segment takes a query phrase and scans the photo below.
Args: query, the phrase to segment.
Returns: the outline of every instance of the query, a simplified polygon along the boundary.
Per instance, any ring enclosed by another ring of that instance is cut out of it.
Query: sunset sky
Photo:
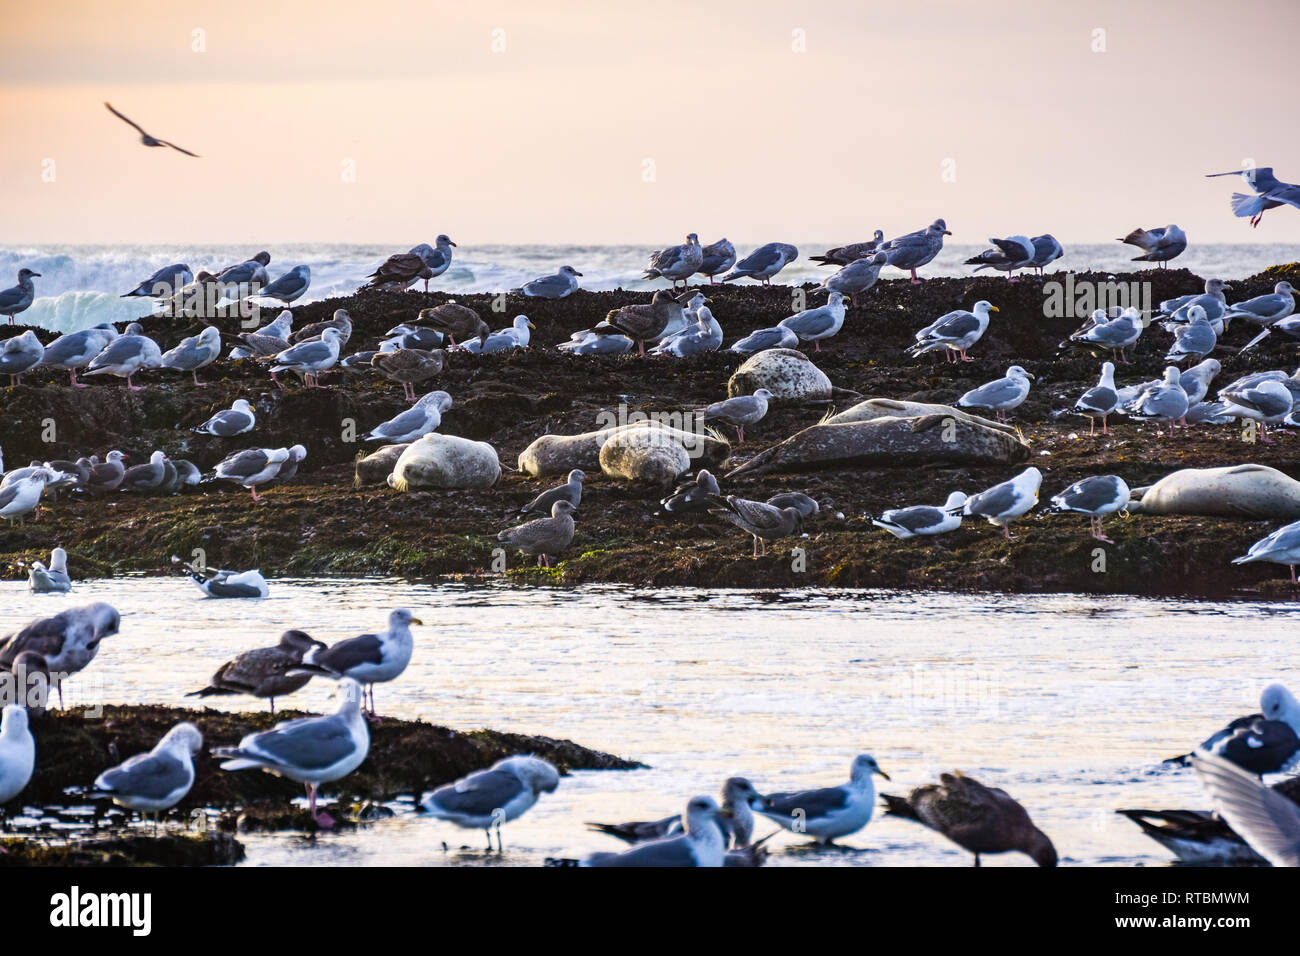
[[[1294,44],[1300,8],[1293,0],[1161,3],[877,2],[566,2],[266,2],[131,0],[109,4],[48,1],[9,5],[0,24],[1,243],[417,242],[445,231],[459,242],[664,243],[690,231],[742,241],[867,238],[876,226],[893,235],[944,216],[958,242],[1049,230],[1065,241],[1108,241],[1135,227],[1178,222],[1195,241],[1300,242],[1300,210],[1273,210],[1256,231],[1230,215],[1227,196],[1243,183],[1202,177],[1253,161],[1300,183],[1299,63]],[[105,99],[157,135],[201,154],[201,159],[139,145],[135,133],[103,109]]]

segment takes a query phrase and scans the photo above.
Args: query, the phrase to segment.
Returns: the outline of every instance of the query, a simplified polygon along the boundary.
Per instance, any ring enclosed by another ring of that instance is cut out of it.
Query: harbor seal
[[[410,443],[384,445],[368,455],[358,455],[355,466],[354,488],[369,485],[384,484],[393,471],[396,464],[402,453],[408,448]]]
[[[479,489],[492,487],[500,477],[500,463],[495,449],[490,444],[433,432],[413,442],[401,453],[387,482],[392,487],[400,491],[428,489]]]
[[[691,469],[691,458],[683,444],[670,433],[658,428],[624,428],[608,438],[599,450],[599,462],[602,472],[610,477],[668,487],[682,474]]]
[[[932,414],[947,415],[964,422],[993,428],[1015,435],[1016,429],[1012,426],[981,417],[948,405],[907,401],[874,397],[866,399],[851,407],[824,420],[822,424],[840,424],[849,422],[866,421],[884,417],[920,417]]]
[[[728,397],[752,394],[760,388],[767,388],[772,394],[771,402],[777,406],[830,401],[833,391],[831,380],[805,354],[793,349],[775,348],[758,352],[743,363],[731,377],[728,383]]]
[[[729,478],[762,474],[773,471],[802,472],[829,465],[913,466],[924,463],[1007,464],[1024,461],[1029,457],[1030,447],[1014,435],[1000,429],[982,424],[979,419],[942,414],[933,414],[917,417],[887,417],[833,424],[823,423],[806,428],[777,445],[765,450],[728,474]]]
[[[566,475],[574,468],[593,471],[601,468],[600,448],[615,434],[624,429],[653,428],[681,443],[698,467],[719,468],[731,454],[731,444],[711,429],[703,433],[689,432],[648,420],[628,424],[570,436],[556,435],[543,435],[532,442],[520,455],[518,461],[519,470],[532,478],[553,475]]]
[[[1183,469],[1167,475],[1153,485],[1132,489],[1133,500],[1129,504],[1129,511],[1158,514],[1187,514],[1258,519],[1279,519],[1294,520],[1300,517],[1300,482],[1271,467],[1247,463],[1238,465],[1200,469]]]

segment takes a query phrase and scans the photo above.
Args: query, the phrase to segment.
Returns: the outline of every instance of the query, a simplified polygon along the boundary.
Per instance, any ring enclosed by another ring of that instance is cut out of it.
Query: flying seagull
[[[199,158],[199,156],[170,142],[153,137],[137,124],[105,102],[106,108],[114,115],[138,131],[141,135],[141,143],[148,147],[169,147],[194,158]]]

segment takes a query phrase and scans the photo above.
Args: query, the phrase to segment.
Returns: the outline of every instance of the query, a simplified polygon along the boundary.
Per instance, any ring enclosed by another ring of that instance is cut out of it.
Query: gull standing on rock
[[[575,510],[580,506],[583,489],[583,482],[587,476],[582,469],[574,469],[569,472],[565,484],[544,491],[519,510],[521,515],[535,514],[543,516],[550,515],[554,504],[559,501],[567,501]]]
[[[1160,268],[1167,268],[1167,262],[1181,254],[1186,249],[1188,244],[1186,234],[1176,225],[1171,224],[1165,227],[1148,230],[1137,228],[1118,241],[1141,248],[1144,254],[1135,257],[1130,261],[1158,262]]]
[[[341,679],[335,697],[341,702],[335,714],[299,719],[280,723],[270,730],[246,735],[236,747],[212,748],[213,755],[225,759],[220,768],[228,771],[257,768],[305,784],[311,816],[321,828],[331,828],[335,823],[327,814],[316,812],[319,785],[342,778],[360,766],[368,754],[370,741],[368,729],[360,708],[361,690],[356,680]]]
[[[1297,584],[1296,565],[1300,563],[1300,520],[1282,527],[1251,545],[1246,554],[1232,560],[1233,564],[1260,562],[1289,565],[1292,584]]]
[[[1030,239],[1034,249],[1034,255],[1032,260],[1029,264],[1040,276],[1044,274],[1045,267],[1057,259],[1063,256],[1064,251],[1059,242],[1050,234],[1044,234]]]
[[[194,756],[202,746],[202,734],[193,723],[183,722],[171,728],[152,750],[135,756],[99,775],[93,783],[98,794],[109,796],[116,805],[148,813],[158,814],[174,806],[188,794],[196,779]]]
[[[712,505],[710,498],[720,496],[720,487],[715,477],[707,469],[700,469],[695,478],[678,486],[672,495],[660,501],[665,511],[675,514],[686,513],[706,513]]]
[[[750,395],[738,396],[707,406],[701,414],[702,421],[723,421],[737,428],[738,444],[744,444],[744,429],[746,425],[756,424],[766,416],[773,393],[765,388],[760,388]]]
[[[579,288],[578,278],[583,275],[571,266],[563,265],[556,274],[535,279],[523,285],[518,291],[525,296],[552,299],[561,299],[567,297]]]
[[[723,330],[706,304],[701,304],[696,311],[696,327],[688,327],[670,338],[664,340],[657,346],[651,350],[652,354],[666,354],[681,358],[716,351],[720,348],[723,340]]]
[[[829,291],[827,305],[803,311],[780,321],[778,325],[795,333],[802,342],[814,341],[816,351],[821,352],[820,341],[831,337],[838,333],[842,327],[846,316],[845,296],[837,291]]]
[[[805,833],[821,844],[830,845],[834,840],[858,831],[868,824],[874,811],[876,798],[873,776],[878,775],[890,780],[872,755],[862,754],[853,759],[849,783],[833,787],[791,792],[772,793],[767,796],[766,805],[762,803],[753,806],[754,811],[795,833]]]
[[[1035,258],[1035,246],[1027,236],[1018,235],[1002,239],[990,237],[989,241],[994,247],[966,260],[965,264],[975,266],[974,272],[986,267],[1006,272],[1009,281],[1017,281],[1013,274],[1016,269],[1032,266]]]
[[[403,385],[404,397],[412,402],[416,401],[414,384],[425,381],[440,374],[444,367],[447,353],[440,349],[430,351],[414,348],[403,348],[388,352],[380,351],[371,356],[370,365],[390,381],[399,382]]]
[[[750,355],[773,348],[796,348],[799,343],[799,338],[794,332],[787,328],[777,326],[753,331],[748,335],[734,343],[729,350],[741,354]]]
[[[1073,412],[1090,418],[1090,435],[1095,434],[1095,421],[1100,418],[1103,424],[1103,435],[1107,434],[1107,418],[1119,408],[1119,399],[1114,380],[1115,365],[1110,362],[1105,362],[1097,385],[1087,391],[1078,399],[1073,407]]]
[[[464,829],[483,829],[487,832],[488,850],[492,850],[491,834],[495,827],[497,835],[497,850],[502,851],[501,825],[521,816],[536,803],[541,793],[553,793],[558,787],[560,779],[558,770],[549,761],[530,755],[515,755],[500,760],[487,769],[475,772],[436,789],[420,800],[420,806],[434,817],[451,822]]]
[[[643,278],[650,279],[661,277],[671,280],[674,288],[679,280],[686,287],[689,279],[699,268],[703,260],[703,250],[695,233],[691,233],[687,235],[685,244],[669,247],[654,253],[650,256]]]
[[[111,374],[125,379],[126,386],[132,391],[142,390],[143,386],[135,386],[132,381],[133,375],[144,369],[155,369],[162,366],[162,352],[156,342],[143,334],[143,327],[137,323],[131,323],[124,334],[113,339],[87,366],[86,375]]]
[[[917,269],[933,260],[942,249],[944,236],[951,235],[943,219],[938,219],[925,229],[890,240],[878,247],[886,253],[888,264],[903,271],[910,271],[912,284],[918,284],[922,281],[916,276]]]
[[[1017,364],[1008,368],[1005,376],[966,392],[958,401],[959,406],[995,410],[999,422],[1007,421],[1007,413],[1021,405],[1028,396],[1034,376]]]
[[[708,276],[711,285],[715,284],[715,277],[720,274],[732,268],[736,262],[737,256],[734,245],[724,237],[716,242],[705,246],[702,253],[702,260],[697,273]]]
[[[277,300],[287,305],[295,301],[305,294],[310,284],[311,279],[310,266],[303,264],[295,267],[263,287],[259,293],[261,297]]]
[[[29,308],[34,300],[35,289],[32,277],[41,277],[41,274],[27,268],[19,270],[17,285],[8,289],[0,291],[0,314],[8,315],[8,325],[13,325],[15,316]]]
[[[681,321],[683,304],[686,299],[685,293],[679,297],[665,290],[660,290],[654,293],[651,303],[623,306],[610,311],[603,322],[590,330],[596,335],[605,336],[622,334],[636,342],[640,356],[646,356],[645,342],[658,340],[673,322]]]
[[[859,259],[844,266],[824,281],[814,292],[821,290],[834,291],[848,296],[855,307],[858,303],[858,297],[871,289],[878,281],[881,268],[887,263],[887,255],[882,252],[869,257]]]
[[[105,461],[100,462],[92,458],[92,464],[87,489],[93,497],[116,490],[124,479],[126,467],[122,462],[128,457],[119,450],[112,450],[107,455]]]
[[[1156,421],[1158,426],[1161,421],[1170,423],[1171,434],[1175,423],[1183,419],[1188,409],[1187,393],[1181,387],[1179,369],[1171,364],[1165,370],[1161,383],[1143,389],[1137,397],[1124,405],[1125,412],[1131,417]],[[1162,434],[1157,426],[1157,436]]]
[[[58,479],[58,475],[51,469],[41,467],[35,469],[31,474],[8,483],[0,488],[0,517],[10,522],[29,514],[34,514],[34,520],[39,520],[40,501],[47,485]]]
[[[67,592],[71,590],[71,579],[67,570],[67,551],[61,547],[57,547],[52,550],[48,569],[41,561],[34,562],[29,573],[29,590],[38,593],[52,593]]]
[[[11,386],[21,385],[21,377],[23,373],[40,365],[44,357],[45,349],[33,330],[29,329],[22,333],[0,342],[0,374],[9,374]]]
[[[451,345],[456,348],[458,337],[462,346],[471,339],[476,338],[481,342],[487,339],[491,332],[490,328],[473,308],[452,301],[436,307],[423,309],[419,312],[416,320],[418,324],[426,324],[446,335]]]
[[[230,480],[238,483],[251,491],[254,503],[262,503],[265,499],[258,496],[257,486],[270,481],[278,475],[283,464],[289,460],[290,452],[286,447],[277,449],[250,449],[233,453],[225,458],[216,466],[213,480]]]
[[[235,399],[230,409],[218,412],[201,425],[193,429],[196,433],[207,434],[219,437],[232,437],[249,432],[255,427],[256,417],[252,406],[244,399]]]
[[[1000,527],[1006,540],[1014,540],[1015,536],[1010,533],[1009,524],[1032,509],[1037,503],[1043,474],[1035,467],[1030,467],[1020,474],[985,491],[976,494],[967,499],[963,506],[963,514],[984,517],[992,524]]]
[[[840,247],[835,247],[826,251],[823,255],[810,256],[809,259],[821,265],[830,265],[845,266],[864,258],[870,258],[884,244],[884,234],[882,230],[877,229],[872,240],[855,243]]]
[[[133,492],[145,492],[157,490],[165,479],[167,456],[160,450],[155,450],[151,455],[148,463],[127,468],[118,487],[120,491]]]
[[[71,387],[80,388],[89,387],[84,383],[77,382],[76,369],[84,367],[103,351],[105,347],[120,334],[110,324],[102,324],[92,328],[62,335],[45,348],[41,367],[62,369],[69,372]]]
[[[301,373],[308,388],[321,388],[318,381],[319,373],[330,369],[337,363],[341,346],[344,339],[344,333],[335,328],[326,328],[318,340],[304,341],[274,356],[271,371],[272,380],[281,388],[286,387],[278,378],[278,372],[289,370]]]
[[[801,533],[802,519],[800,512],[794,507],[779,508],[765,503],[729,495],[724,498],[719,496],[709,496],[710,514],[718,515],[751,535],[753,540],[752,558],[756,559],[766,555],[766,542]]]
[[[1217,344],[1217,337],[1214,330],[1206,316],[1205,310],[1199,305],[1192,305],[1188,312],[1189,319],[1186,325],[1175,327],[1173,344],[1164,358],[1166,362],[1198,361],[1213,351]]]
[[[416,440],[424,435],[437,430],[441,423],[442,414],[452,407],[452,398],[446,391],[436,390],[423,396],[414,403],[412,407],[376,427],[365,436],[365,440],[381,440],[392,445]]]
[[[182,288],[192,282],[194,277],[188,265],[183,263],[174,263],[159,269],[130,292],[123,294],[119,297],[137,297],[166,298],[172,296]]]
[[[1282,383],[1274,380],[1266,380],[1253,387],[1237,388],[1230,386],[1219,393],[1221,399],[1228,403],[1224,413],[1259,423],[1261,441],[1268,444],[1274,441],[1267,436],[1267,426],[1280,424],[1290,413],[1294,404],[1294,398],[1290,390]]]
[[[872,524],[885,530],[901,540],[921,535],[930,536],[948,533],[960,527],[962,520],[962,510],[967,497],[962,491],[951,492],[942,507],[920,505],[888,510],[882,513],[879,518],[871,518]]]
[[[197,378],[197,370],[213,363],[220,354],[221,346],[220,331],[214,326],[206,326],[199,335],[185,338],[176,346],[161,356],[161,367],[181,371],[191,372],[195,386],[205,387]]]
[[[1060,344],[1063,349],[1073,343],[1112,352],[1112,358],[1123,364],[1133,364],[1124,357],[1124,350],[1138,341],[1145,328],[1141,313],[1136,308],[1128,307],[1112,320],[1103,309],[1095,310],[1083,326],[1070,335],[1069,339]]]
[[[290,344],[299,344],[311,341],[318,341],[322,339],[325,331],[333,329],[339,332],[341,337],[340,345],[345,344],[350,340],[353,329],[353,324],[349,313],[344,309],[336,309],[330,320],[312,323],[287,336]]]
[[[773,242],[761,246],[748,256],[738,262],[733,270],[723,278],[723,282],[746,277],[758,280],[765,286],[770,285],[770,280],[788,264],[798,258],[798,251],[796,247],[787,243]]]
[[[515,317],[511,326],[496,330],[485,338],[472,339],[462,345],[462,349],[472,354],[484,354],[528,347],[531,339],[531,333],[536,327],[524,314]]]
[[[1076,512],[1088,515],[1090,520],[1090,537],[1108,543],[1115,543],[1102,534],[1102,521],[1105,516],[1127,508],[1130,498],[1130,489],[1123,479],[1113,474],[1086,478],[1072,485],[1050,499],[1053,505],[1059,510]]]
[[[570,501],[561,499],[552,504],[550,517],[536,519],[498,533],[497,540],[517,549],[523,553],[537,558],[537,566],[551,568],[551,558],[568,548],[572,541],[575,529],[573,515],[575,507]]]
[[[944,315],[930,325],[916,333],[917,344],[907,350],[909,355],[918,356],[929,351],[941,348],[946,349],[946,356],[951,360],[955,351],[960,357],[960,361],[968,362],[975,361],[967,355],[967,350],[980,340],[989,325],[989,311],[1001,311],[986,300],[981,300],[974,305],[973,311],[955,310]]]
[[[398,608],[389,613],[387,630],[376,633],[369,633],[343,640],[323,649],[311,649],[304,654],[302,666],[298,670],[289,672],[323,676],[335,679],[348,678],[355,680],[368,690],[370,715],[375,715],[373,688],[375,683],[392,681],[403,673],[409,664],[413,651],[413,636],[410,629],[411,624],[422,625],[422,621],[405,608]]]

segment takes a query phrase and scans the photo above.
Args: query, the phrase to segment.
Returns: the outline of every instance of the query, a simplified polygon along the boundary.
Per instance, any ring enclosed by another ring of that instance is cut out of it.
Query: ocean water
[[[1270,682],[1298,683],[1293,638],[1300,605],[1201,602],[1089,596],[803,591],[792,592],[594,587],[565,590],[423,585],[389,580],[273,580],[270,598],[258,601],[212,601],[180,579],[130,578],[79,582],[68,595],[28,595],[20,582],[0,582],[0,633],[70,606],[106,600],[122,611],[122,633],[106,641],[91,667],[67,687],[70,706],[107,702],[198,706],[186,696],[238,651],[267,644],[291,626],[330,642],[381,627],[392,607],[409,606],[422,620],[411,665],[401,678],[375,689],[380,713],[469,729],[481,727],[564,738],[650,764],[644,771],[576,772],[521,819],[504,826],[505,854],[487,856],[482,835],[415,813],[409,802],[394,802],[395,815],[355,831],[306,839],[292,833],[247,834],[248,865],[537,865],[546,858],[621,848],[617,841],[585,829],[584,822],[659,819],[739,773],[769,792],[842,783],[854,754],[870,751],[893,780],[877,786],[897,794],[956,767],[1017,797],[1056,844],[1064,865],[1168,865],[1171,856],[1113,810],[1120,807],[1208,808],[1209,802],[1191,770],[1163,768],[1161,759],[1187,750],[1231,718],[1256,711],[1259,691]],[[815,849],[786,832],[772,839],[772,865],[970,865],[970,856],[914,823],[879,817],[837,849]],[[311,711],[329,708],[332,682],[316,680],[281,705]],[[210,697],[203,704],[229,710],[264,707],[264,701]],[[986,865],[1031,865],[1026,857],[986,857]]]
[[[102,322],[126,322],[148,313],[144,301],[119,298],[164,265],[181,260],[195,270],[215,271],[251,257],[260,247],[59,246],[0,247],[0,287],[7,287],[23,266],[42,274],[36,281],[37,299],[19,321],[64,333]],[[452,267],[431,284],[431,288],[460,293],[506,291],[538,276],[553,273],[566,263],[583,272],[583,287],[595,290],[661,288],[664,280],[648,282],[640,277],[651,246],[532,246],[486,245],[457,247]],[[272,279],[300,263],[312,267],[312,284],[300,304],[353,293],[386,257],[412,245],[285,244],[270,247]],[[1192,245],[1175,263],[1201,275],[1240,279],[1271,265],[1300,259],[1300,248],[1280,244]],[[1066,255],[1052,265],[1054,269],[1081,271],[1129,271],[1136,265],[1128,261],[1137,250],[1119,243],[1072,246],[1066,242]],[[922,276],[963,276],[971,273],[964,261],[985,246],[948,244],[936,259],[921,271]],[[838,243],[801,243],[801,258],[777,276],[782,283],[818,280],[831,272],[806,259]],[[741,256],[760,243],[736,243]],[[886,279],[907,275],[891,268],[883,273]]]

